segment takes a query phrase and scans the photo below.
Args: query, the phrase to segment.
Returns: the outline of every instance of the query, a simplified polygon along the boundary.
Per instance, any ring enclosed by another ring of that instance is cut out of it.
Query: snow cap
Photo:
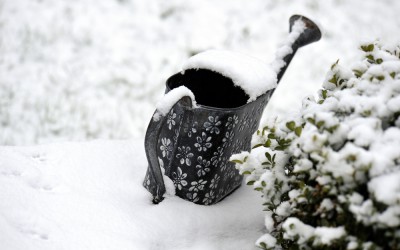
[[[190,69],[207,69],[221,74],[224,76],[229,78],[233,81],[234,85],[240,87],[249,97],[248,102],[254,101],[259,96],[276,87],[277,85],[277,76],[270,66],[259,59],[236,52],[232,52],[224,50],[209,50],[192,56],[183,66],[183,71]]]
[[[186,96],[190,97],[192,101],[192,107],[196,109],[197,106],[194,95],[191,90],[184,86],[180,86],[180,87],[175,88],[168,92],[156,105],[156,111],[154,115],[153,116],[153,120],[155,121],[159,121],[161,117],[166,116],[168,113],[177,102],[181,99]]]

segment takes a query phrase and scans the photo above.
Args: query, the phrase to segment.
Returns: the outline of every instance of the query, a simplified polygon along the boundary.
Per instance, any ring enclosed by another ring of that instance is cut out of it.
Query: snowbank
[[[26,249],[34,250],[59,249],[118,249],[122,250],[143,249],[208,249],[212,250],[231,249],[255,249],[254,243],[261,233],[263,213],[260,199],[256,193],[244,186],[218,204],[211,206],[195,205],[176,197],[168,197],[158,205],[151,204],[151,195],[141,186],[147,166],[142,141],[95,141],[85,143],[69,143],[30,147],[0,147],[0,154],[0,241],[1,248],[9,250]]]

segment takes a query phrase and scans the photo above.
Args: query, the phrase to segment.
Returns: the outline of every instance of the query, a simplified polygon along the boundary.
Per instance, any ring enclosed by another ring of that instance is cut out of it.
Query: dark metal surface
[[[174,105],[167,115],[158,121],[151,120],[145,138],[145,149],[149,165],[143,185],[152,193],[154,204],[162,201],[165,190],[163,173],[171,179],[175,185],[176,195],[197,204],[209,205],[214,204],[230,194],[241,185],[242,178],[229,158],[232,154],[250,150],[251,137],[258,127],[264,108],[275,90],[273,89],[258,97],[255,101],[248,103],[246,94],[239,88],[235,87],[231,79],[205,69],[189,70],[184,73],[177,73],[167,80],[166,96],[171,89],[181,86],[187,86],[194,94],[200,107],[193,109],[190,97],[184,97]],[[318,40],[321,34],[317,26],[307,18],[299,16],[293,16],[290,20],[290,28],[299,17],[305,22],[307,28],[293,44],[293,53],[285,57],[286,66],[282,68],[278,75],[278,81],[280,80],[298,48]]]

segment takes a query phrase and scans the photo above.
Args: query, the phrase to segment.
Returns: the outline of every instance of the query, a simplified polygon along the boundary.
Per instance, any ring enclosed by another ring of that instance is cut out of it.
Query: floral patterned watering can
[[[218,202],[231,193],[241,185],[242,177],[229,159],[232,154],[250,150],[251,137],[258,127],[265,106],[274,92],[274,88],[263,93],[253,100],[249,102],[249,95],[241,88],[235,86],[233,80],[218,72],[202,68],[189,69],[171,76],[167,81],[165,98],[172,94],[174,89],[184,86],[192,92],[197,103],[195,109],[192,98],[187,95],[183,95],[162,115],[156,112],[148,127],[145,138],[145,148],[149,166],[144,181],[144,185],[153,196],[153,203],[161,202],[166,191],[164,174],[173,182],[176,195],[182,198],[198,204],[210,205]],[[291,41],[288,53],[284,54],[281,59],[282,64],[276,72],[275,83],[279,81],[297,50],[300,47],[319,40],[321,36],[321,32],[313,22],[304,17],[296,15],[290,18],[290,32],[296,21],[301,20],[304,25],[302,32]]]

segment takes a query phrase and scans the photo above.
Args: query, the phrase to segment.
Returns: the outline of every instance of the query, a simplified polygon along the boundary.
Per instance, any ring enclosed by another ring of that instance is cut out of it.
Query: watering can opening
[[[239,87],[234,85],[233,81],[229,78],[224,76],[219,73],[205,69],[189,69],[184,71],[184,73],[179,73],[174,75],[167,80],[167,91],[182,86],[189,88],[193,93],[198,105],[206,106],[216,108],[236,108],[245,105],[250,97]]]

